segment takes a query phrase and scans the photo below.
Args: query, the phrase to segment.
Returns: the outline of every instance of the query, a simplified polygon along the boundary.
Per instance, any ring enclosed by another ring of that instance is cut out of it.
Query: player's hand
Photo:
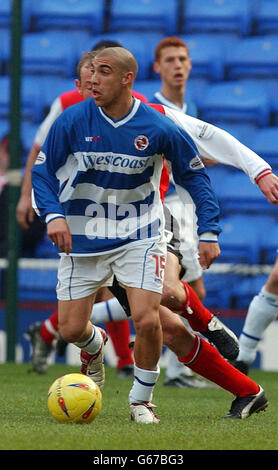
[[[17,221],[22,228],[22,229],[27,230],[32,222],[34,221],[34,211],[32,207],[31,197],[26,195],[22,195],[19,200],[16,210],[16,215]]]
[[[266,196],[269,203],[273,204],[277,204],[278,202],[278,177],[272,173],[270,174],[265,176],[258,181],[258,185],[262,193]]]
[[[67,255],[70,254],[72,247],[72,239],[70,231],[67,223],[64,218],[57,218],[50,221],[47,225],[47,233],[52,242],[58,246],[61,251],[66,253]]]
[[[220,254],[220,248],[218,242],[208,242],[200,241],[199,244],[199,262],[201,266],[204,270],[209,268],[209,267],[213,262]]]

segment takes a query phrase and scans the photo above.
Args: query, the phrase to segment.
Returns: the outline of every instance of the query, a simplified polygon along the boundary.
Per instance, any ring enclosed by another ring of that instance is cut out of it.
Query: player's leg
[[[133,351],[135,364],[134,365],[134,382],[129,395],[129,400],[132,419],[138,422],[142,422],[146,423],[159,421],[151,409],[155,406],[151,404],[154,387],[159,376],[159,369],[158,364],[162,351],[162,331],[159,316],[160,294],[146,290],[128,287],[126,288],[136,335]]]
[[[203,276],[201,276],[196,279],[192,280],[188,280],[186,274],[185,274],[183,278],[184,281],[188,283],[195,292],[200,300],[202,302],[203,302],[206,296],[206,290],[205,288]]]
[[[109,282],[112,274],[110,265],[107,258],[98,256],[96,257],[63,257],[60,261],[58,271],[58,284],[57,289],[58,307],[59,330],[62,337],[66,342],[74,344],[81,349],[81,361],[82,363],[81,372],[92,377],[98,385],[102,388],[105,379],[104,360],[104,354],[103,347],[107,339],[107,336],[105,331],[91,323],[90,318],[93,305],[96,298],[96,294],[100,287],[107,285]]]
[[[117,359],[117,375],[120,377],[128,377],[133,376],[133,360],[132,351],[129,347],[130,341],[130,326],[126,316],[124,320],[115,322],[113,321],[111,309],[110,311],[108,303],[104,305],[109,309],[108,312],[111,317],[105,322],[105,326],[110,338],[111,338]],[[94,323],[98,323],[95,316],[95,310],[98,304],[102,304],[103,301],[107,302],[114,299],[114,295],[112,293],[109,288],[102,288],[98,293],[96,301],[92,313],[92,318],[94,318]],[[115,302],[119,305],[117,301]]]
[[[147,241],[132,245],[119,254],[113,265],[113,271],[120,285],[125,287],[136,334],[133,351],[134,355],[134,381],[129,396],[129,400],[132,419],[137,422],[148,423],[159,422],[158,418],[153,414],[151,401],[154,387],[159,376],[159,369],[158,364],[162,351],[162,333],[159,315],[159,309],[161,298],[166,252],[166,245],[164,241]]]
[[[179,253],[174,251],[174,247],[168,245],[167,261],[166,262],[163,287],[162,304],[174,309],[184,303],[186,298],[184,289],[180,282],[180,273],[181,269]],[[164,381],[164,386],[175,386],[180,388],[185,387],[203,388],[208,386],[208,382],[197,377],[190,369],[183,366],[178,360],[176,355],[170,349],[168,356],[168,361]],[[188,324],[187,320],[183,320]]]
[[[245,418],[249,416],[254,412],[258,412],[267,406],[267,401],[263,389],[248,377],[230,364],[221,356],[217,350],[205,340],[186,330],[185,326],[182,322],[178,322],[174,315],[167,309],[160,307],[160,317],[163,330],[163,340],[166,345],[179,356],[180,361],[195,372],[236,396],[229,413],[224,417],[235,418]]]
[[[278,259],[277,259],[266,283],[261,290],[252,300],[249,306],[242,332],[239,339],[240,350],[237,359],[233,363],[234,366],[240,369],[243,373],[248,373],[249,367],[255,360],[258,345],[263,336],[264,332],[267,328],[278,316]]]
[[[238,341],[234,333],[228,328],[204,306],[190,285],[184,281],[180,281],[178,276],[179,268],[179,262],[177,257],[173,253],[168,251],[166,267],[165,268],[165,276],[163,289],[162,304],[180,315],[187,320],[192,330],[201,333],[214,344],[222,355],[228,359],[236,359],[239,350]]]
[[[34,371],[40,374],[46,374],[48,367],[48,359],[53,349],[53,342],[57,339],[58,335],[58,312],[56,309],[47,319],[42,322],[38,321],[29,325],[26,335],[31,342],[32,346],[31,361]]]

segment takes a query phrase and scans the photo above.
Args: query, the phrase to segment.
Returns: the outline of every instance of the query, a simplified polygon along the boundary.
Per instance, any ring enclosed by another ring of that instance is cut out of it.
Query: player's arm
[[[33,145],[28,155],[27,161],[25,169],[25,173],[21,188],[21,193],[19,201],[16,210],[16,214],[17,220],[20,226],[24,229],[28,229],[30,223],[32,223],[34,218],[34,212],[32,207],[31,198],[32,185],[31,178],[31,170],[35,162],[39,152],[39,149]]]
[[[25,172],[21,188],[21,193],[16,212],[17,220],[20,225],[23,229],[28,229],[29,225],[34,220],[34,212],[32,207],[31,194],[32,190],[31,171],[52,124],[62,111],[60,99],[58,97],[53,103],[48,114],[41,124],[36,134],[34,141],[27,158],[27,162],[25,168]]]
[[[241,170],[247,174],[252,182],[257,184],[270,203],[274,204],[278,203],[278,179],[272,172],[271,166],[262,158],[227,132],[215,126],[164,106],[166,115],[178,125],[185,129],[194,141],[201,156],[206,164],[220,163],[233,166]]]
[[[57,177],[57,173],[61,167],[65,164],[67,157],[71,152],[70,145],[64,124],[58,119],[51,128],[45,143],[31,171],[32,175],[33,197],[33,207],[40,217],[46,223],[48,236],[59,248],[63,252],[69,254],[71,250],[71,236],[69,228],[65,218],[64,211],[58,196],[60,187],[60,181]]]

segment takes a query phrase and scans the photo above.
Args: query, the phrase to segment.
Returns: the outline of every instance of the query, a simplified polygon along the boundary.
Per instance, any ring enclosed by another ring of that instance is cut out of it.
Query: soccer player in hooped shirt
[[[137,71],[137,62],[129,51],[122,48],[107,48],[97,54],[93,62],[93,100],[89,99],[65,111],[54,123],[32,171],[32,179],[34,194],[34,205],[47,225],[48,236],[59,247],[61,254],[58,272],[58,285],[57,289],[60,333],[64,339],[77,345],[81,350],[90,355],[87,370],[93,379],[104,373],[94,359],[105,340],[100,330],[92,325],[89,320],[98,287],[111,284],[113,275],[125,286],[136,332],[134,350],[135,376],[129,399],[133,420],[146,423],[158,421],[150,405],[154,387],[159,375],[158,363],[162,348],[162,332],[159,316],[166,248],[163,232],[164,220],[159,188],[163,154],[171,162],[173,174],[178,188],[186,187],[195,202],[199,225],[200,247],[200,263],[207,268],[220,253],[217,238],[220,228],[218,222],[218,205],[194,143],[186,132],[176,126],[164,116],[132,97],[132,87]]]
[[[52,104],[49,112],[40,126],[37,132],[31,149],[27,159],[24,177],[21,189],[21,195],[17,207],[17,220],[23,230],[27,229],[34,216],[31,200],[31,193],[32,189],[31,180],[31,170],[52,124],[65,109],[82,101],[87,98],[91,98],[91,61],[94,51],[107,47],[121,46],[118,42],[107,40],[101,40],[95,44],[93,50],[83,54],[77,66],[77,73],[78,79],[75,80],[76,88],[65,92],[58,96]],[[34,371],[41,374],[46,372],[48,367],[48,358],[53,348],[53,344],[57,337],[58,333],[58,314],[56,309],[43,323],[37,322],[30,324],[27,333],[32,343],[32,355],[31,360]],[[129,322],[126,320],[116,324],[107,320],[105,326],[113,345],[117,359],[117,375],[123,377],[130,376],[133,372],[133,358],[131,349],[129,348],[130,338],[130,329]],[[106,300],[112,296],[108,289],[101,289],[98,294],[97,302],[104,299]],[[60,339],[57,344],[57,349],[58,355],[63,355],[65,348],[65,343]],[[144,102],[148,101],[143,95],[136,93],[133,89],[133,95]]]

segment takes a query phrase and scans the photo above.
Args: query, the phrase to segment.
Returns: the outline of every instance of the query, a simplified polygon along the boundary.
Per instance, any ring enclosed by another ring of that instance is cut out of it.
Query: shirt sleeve
[[[223,164],[235,167],[243,171],[250,179],[254,183],[257,176],[263,171],[267,169],[271,169],[270,165],[258,155],[239,141],[229,133],[215,126],[203,121],[165,107],[165,114],[178,125],[185,129],[194,141],[201,156]]]
[[[40,149],[43,145],[45,141],[51,126],[53,123],[59,116],[62,112],[63,111],[61,103],[59,96],[58,98],[56,98],[52,104],[48,114],[40,125],[35,136],[33,144],[38,148]]]
[[[188,191],[196,207],[197,223],[198,228],[197,231],[199,236],[205,232],[211,232],[218,235],[221,231],[219,224],[219,205],[208,175],[201,160],[197,149],[191,137],[182,128],[174,127],[167,135],[167,143],[165,151],[165,158],[170,161],[173,177],[180,200],[185,201],[184,190]]]
[[[71,153],[71,147],[69,139],[69,133],[66,129],[65,120],[57,119],[51,127],[44,145],[38,156],[36,161],[32,169],[33,202],[33,206],[38,214],[45,222],[49,221],[48,214],[56,214],[56,217],[65,217],[62,205],[59,200],[59,191],[64,182],[60,175],[64,173],[60,170],[65,164],[68,157]]]

